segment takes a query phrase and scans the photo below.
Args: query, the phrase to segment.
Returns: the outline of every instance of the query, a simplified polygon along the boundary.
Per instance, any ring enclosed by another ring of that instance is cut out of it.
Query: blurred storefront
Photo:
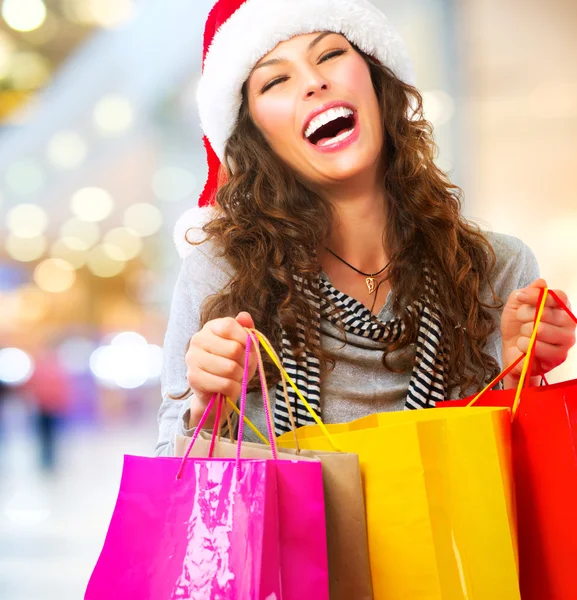
[[[179,261],[171,235],[178,216],[196,204],[206,169],[194,99],[200,68],[202,27],[213,0],[0,0],[0,386],[0,597],[9,600],[78,600],[97,555],[114,499],[123,453],[153,453],[163,337]],[[571,63],[577,54],[577,4],[571,0],[557,0],[553,3],[437,0],[375,0],[395,22],[410,48],[427,118],[434,124],[440,164],[465,191],[465,213],[489,228],[521,237],[534,249],[548,282],[577,298],[577,245],[574,240],[577,225],[577,77]],[[38,426],[41,408],[55,416],[55,456],[52,475],[44,470]],[[67,402],[47,409],[38,390],[50,385],[66,387]],[[62,370],[62,380],[34,384],[45,362],[55,360]],[[551,380],[575,376],[577,361],[574,356]]]

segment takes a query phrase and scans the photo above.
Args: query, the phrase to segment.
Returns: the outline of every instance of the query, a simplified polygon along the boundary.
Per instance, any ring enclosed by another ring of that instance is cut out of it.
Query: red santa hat
[[[199,207],[208,207],[213,204],[218,186],[218,175],[226,143],[235,126],[242,100],[242,88],[255,64],[279,44],[297,35],[328,31],[342,34],[354,45],[389,68],[402,80],[409,83],[413,82],[411,62],[402,40],[385,15],[368,0],[218,0],[209,15],[205,26],[202,71],[197,96],[200,119],[208,161],[208,179],[199,200]],[[190,227],[200,227],[209,217],[206,210],[190,209],[181,219],[174,234],[180,247],[183,233]]]

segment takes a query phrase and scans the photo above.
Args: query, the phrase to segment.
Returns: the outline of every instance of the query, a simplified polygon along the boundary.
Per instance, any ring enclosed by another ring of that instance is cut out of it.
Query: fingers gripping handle
[[[513,363],[492,381],[479,393],[475,396],[468,406],[473,406],[487,391],[491,389],[517,366],[520,362],[524,360],[523,369],[517,387],[512,413],[512,418],[515,418],[520,402],[521,394],[528,374],[531,370],[535,352],[538,328],[541,321],[549,294],[576,324],[577,322],[577,317],[563,301],[559,297],[554,291],[544,288],[541,291],[537,305],[538,305],[535,318],[534,325],[527,353],[522,355]]]

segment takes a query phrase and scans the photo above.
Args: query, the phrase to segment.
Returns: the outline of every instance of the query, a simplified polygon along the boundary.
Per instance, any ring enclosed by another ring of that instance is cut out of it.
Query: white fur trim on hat
[[[367,0],[247,0],[244,4],[226,21],[216,33],[205,58],[204,68],[197,95],[201,125],[219,159],[223,160],[225,145],[234,128],[242,101],[242,87],[256,63],[280,43],[298,35],[326,31],[343,34],[350,42],[388,67],[402,80],[409,83],[413,81],[411,62],[402,39],[382,12]]]
[[[205,235],[202,230],[202,226],[214,218],[214,214],[213,207],[209,206],[199,207],[198,206],[188,210],[180,217],[175,226],[173,233],[174,241],[180,256],[184,258],[189,255],[194,247],[186,240],[198,242],[204,239]]]

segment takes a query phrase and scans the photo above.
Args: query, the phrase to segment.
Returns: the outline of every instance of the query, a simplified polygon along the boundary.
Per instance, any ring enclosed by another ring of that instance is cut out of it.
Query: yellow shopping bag
[[[428,410],[375,414],[347,424],[307,426],[297,430],[300,448],[316,450],[339,450],[358,454],[364,483],[371,570],[375,600],[519,600],[516,524],[513,492],[510,435],[511,427],[510,410],[501,408],[448,408],[441,411]],[[278,438],[279,447],[294,447],[294,433]],[[267,341],[259,337],[268,352]]]

